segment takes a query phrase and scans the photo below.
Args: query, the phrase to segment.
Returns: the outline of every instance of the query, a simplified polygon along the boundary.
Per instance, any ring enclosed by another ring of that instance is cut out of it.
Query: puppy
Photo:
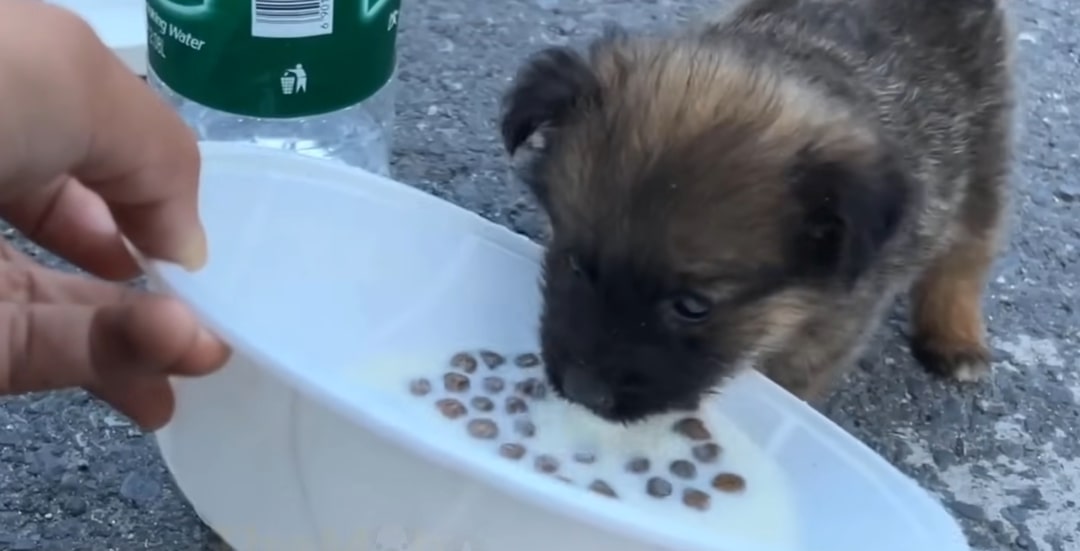
[[[524,64],[504,98],[500,132],[517,172],[548,216],[552,230],[543,266],[541,340],[548,378],[558,394],[613,422],[629,423],[661,412],[698,407],[700,400],[745,366],[753,366],[797,396],[810,401],[855,360],[899,293],[911,292],[914,354],[927,368],[958,380],[977,380],[990,366],[980,299],[1006,225],[1013,103],[1011,36],[1004,11],[994,0],[751,0],[719,19],[654,37],[610,29],[583,54],[562,46],[542,50]]]

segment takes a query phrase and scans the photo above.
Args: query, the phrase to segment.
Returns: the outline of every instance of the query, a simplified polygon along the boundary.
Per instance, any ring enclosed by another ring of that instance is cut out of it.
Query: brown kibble
[[[738,475],[729,473],[721,473],[712,479],[712,486],[719,491],[727,493],[736,493],[741,492],[745,489],[746,485],[745,479]]]
[[[465,375],[454,372],[449,372],[444,375],[444,385],[446,390],[452,392],[463,392],[469,389],[470,385],[470,379]]]
[[[597,493],[604,495],[608,497],[617,498],[615,491],[605,482],[601,480],[596,480],[590,484],[589,489]]]
[[[711,438],[711,434],[700,419],[689,417],[681,420],[674,424],[673,429],[675,432],[694,440],[707,440]]]
[[[687,479],[693,479],[696,475],[696,467],[691,461],[679,459],[672,462],[669,468],[672,474],[680,478]]]
[[[461,352],[452,356],[450,363],[453,368],[457,369],[469,374],[473,373],[477,370],[478,362],[474,356],[466,352]]]
[[[511,396],[506,399],[505,406],[507,413],[512,414],[516,414],[526,412],[528,409],[527,405],[524,400],[515,396]]]
[[[574,461],[584,464],[591,464],[595,462],[596,458],[595,454],[588,452],[578,452],[573,455]]]
[[[533,377],[534,378],[529,378],[517,384],[515,388],[520,393],[535,399],[543,399],[547,393],[547,389],[545,384],[541,379]]]
[[[495,438],[498,434],[498,428],[496,423],[489,419],[480,418],[471,420],[467,425],[467,429],[470,435],[476,438],[488,440]]]
[[[515,432],[526,438],[534,436],[536,431],[535,425],[527,419],[517,419],[514,423]]]
[[[499,454],[503,457],[508,459],[517,460],[521,459],[526,454],[526,448],[520,444],[510,443],[503,443],[499,449]]]
[[[448,398],[437,401],[436,406],[444,416],[450,419],[456,419],[467,414],[467,409],[464,404],[457,400],[451,398]]]
[[[558,460],[550,455],[543,454],[536,457],[534,464],[536,469],[542,472],[549,474],[553,473],[558,470],[559,466]]]
[[[672,485],[670,482],[660,477],[652,477],[647,481],[646,488],[648,495],[658,498],[662,498],[670,496],[673,490]]]
[[[683,493],[683,503],[689,507],[702,511],[708,510],[710,503],[710,498],[708,494],[699,490],[691,488],[686,488]]]
[[[495,376],[488,376],[483,379],[482,383],[482,387],[485,392],[492,394],[496,394],[502,391],[505,387],[505,382],[502,378]]]
[[[494,369],[505,363],[505,357],[495,352],[486,350],[480,352],[481,358],[489,368]]]
[[[568,477],[560,475],[556,475],[555,478],[562,482],[566,483],[567,484],[573,484],[573,480]]]
[[[494,403],[488,398],[481,396],[476,396],[471,399],[470,403],[473,408],[479,411],[484,412],[491,412],[494,408]]]
[[[695,446],[692,450],[692,454],[697,461],[704,463],[712,463],[720,456],[721,448],[718,444],[711,442]]]
[[[425,378],[419,378],[410,382],[410,392],[415,396],[424,396],[430,393],[431,389],[431,382]]]
[[[630,460],[627,464],[626,468],[630,473],[641,474],[646,473],[650,468],[650,461],[646,458],[639,457]]]
[[[519,367],[526,368],[538,366],[540,363],[540,359],[538,355],[533,353],[527,353],[516,356],[514,363]]]

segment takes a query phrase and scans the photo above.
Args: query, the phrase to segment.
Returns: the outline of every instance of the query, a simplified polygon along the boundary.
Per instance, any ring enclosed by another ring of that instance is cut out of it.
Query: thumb
[[[94,317],[89,340],[91,364],[98,373],[138,373],[194,376],[207,374],[220,366],[230,354],[228,347],[199,324],[197,318],[182,303],[172,298],[141,293],[137,298],[126,303],[99,308]]]

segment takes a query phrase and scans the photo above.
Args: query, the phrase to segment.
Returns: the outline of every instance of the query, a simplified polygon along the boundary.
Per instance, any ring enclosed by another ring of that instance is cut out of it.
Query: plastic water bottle
[[[394,78],[397,62],[396,45],[400,0],[146,0],[148,31],[148,82],[171,103],[201,139],[249,142],[343,162],[383,175],[389,175],[390,153],[395,115]]]

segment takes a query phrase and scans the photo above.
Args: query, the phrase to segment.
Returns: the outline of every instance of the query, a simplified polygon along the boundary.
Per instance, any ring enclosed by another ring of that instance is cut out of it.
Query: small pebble
[[[137,471],[133,471],[128,473],[122,482],[119,489],[120,495],[134,502],[136,505],[145,506],[155,501],[159,496],[161,492],[161,486],[154,478],[142,472]]]
[[[483,439],[487,440],[495,438],[498,434],[498,428],[495,422],[489,419],[472,419],[467,425],[468,432],[472,436],[479,439]]]
[[[1030,537],[1022,534],[1014,538],[1014,544],[1019,548],[1024,550],[1035,549],[1035,544]]]
[[[451,398],[448,398],[437,401],[436,406],[444,416],[450,419],[456,419],[467,414],[467,409],[464,404],[457,400]]]
[[[470,385],[470,382],[468,377],[459,373],[453,372],[444,374],[444,385],[446,390],[452,392],[463,392],[469,389]]]
[[[595,454],[588,452],[578,452],[573,455],[574,461],[584,464],[591,464],[595,462],[596,458]]]
[[[60,502],[60,506],[64,512],[73,517],[81,516],[87,512],[88,508],[88,503],[83,499],[76,497],[65,497]]]
[[[538,400],[542,399],[546,396],[547,390],[545,383],[541,380],[537,378],[530,378],[521,382],[516,385],[516,390],[520,393]]]
[[[692,454],[697,461],[704,463],[713,463],[719,456],[721,449],[718,444],[710,442],[710,443],[701,444],[696,446],[692,449]]]
[[[505,405],[506,413],[513,414],[523,413],[528,410],[527,404],[521,398],[514,396],[506,398]]]
[[[450,362],[452,367],[470,374],[476,371],[478,363],[474,356],[464,351],[453,356]]]
[[[537,470],[549,474],[553,473],[558,470],[559,466],[558,460],[550,455],[544,454],[537,456],[534,463]]]
[[[533,353],[527,353],[516,356],[514,362],[516,366],[525,368],[538,366],[540,363],[540,359],[538,355]]]
[[[691,488],[686,488],[683,493],[683,503],[689,507],[703,511],[709,509],[710,499],[708,494],[699,490]]]
[[[693,440],[707,440],[711,438],[711,434],[700,419],[692,418],[685,418],[677,422],[673,427],[674,431]]]
[[[502,378],[495,376],[488,376],[483,379],[482,383],[482,387],[485,392],[492,394],[496,394],[502,391],[505,387],[505,382]]]
[[[494,403],[488,398],[481,396],[476,396],[471,399],[470,403],[474,409],[483,412],[491,412],[494,408]]]
[[[520,435],[527,438],[535,435],[536,429],[534,424],[527,419],[517,419],[514,423],[515,432]]]
[[[660,477],[652,477],[647,482],[646,487],[646,491],[650,496],[658,498],[663,498],[671,495],[673,489],[670,482]]]
[[[505,359],[504,356],[492,351],[485,350],[480,352],[481,358],[488,367],[492,369],[496,368],[505,363]]]
[[[626,470],[632,473],[639,474],[646,473],[650,468],[650,461],[646,458],[634,458],[627,463]]]
[[[722,473],[713,478],[712,482],[712,486],[719,491],[729,493],[734,493],[743,491],[746,486],[745,480],[740,476],[728,473]]]
[[[692,479],[696,474],[696,467],[691,461],[679,459],[672,462],[669,468],[671,473],[679,478],[688,479]]]
[[[500,446],[499,450],[499,454],[505,458],[515,460],[521,459],[526,454],[526,448],[520,444],[510,443],[505,443]]]
[[[589,489],[597,493],[604,495],[608,497],[616,498],[617,496],[614,490],[605,482],[601,480],[596,480],[590,484]]]
[[[431,392],[431,382],[425,378],[419,378],[421,379],[416,379],[410,382],[410,392],[416,396],[424,396]]]

